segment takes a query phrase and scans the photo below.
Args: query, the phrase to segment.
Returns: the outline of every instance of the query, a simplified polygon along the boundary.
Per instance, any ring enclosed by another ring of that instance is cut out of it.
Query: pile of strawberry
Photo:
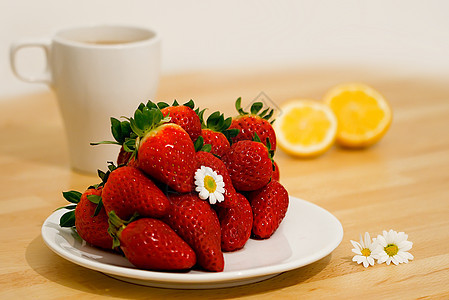
[[[209,271],[222,271],[224,267],[223,251],[235,251],[243,248],[249,238],[267,239],[277,230],[286,213],[289,200],[287,191],[279,182],[279,171],[273,159],[276,143],[276,137],[270,122],[274,111],[268,108],[263,110],[263,103],[255,102],[248,113],[241,108],[241,98],[235,102],[239,116],[226,118],[219,112],[214,112],[204,121],[204,110],[195,109],[193,101],[180,106],[176,101],[170,106],[164,102],[140,104],[133,116],[122,121],[111,117],[111,128],[115,142],[100,142],[122,145],[117,161],[118,168],[110,161],[107,172],[98,171],[101,182],[90,187],[83,193],[75,191],[63,192],[64,198],[73,204],[63,208],[70,209],[60,219],[61,227],[74,227],[82,239],[94,246],[120,252],[136,267],[151,270],[186,270],[194,267]],[[214,175],[196,177],[205,170]]]

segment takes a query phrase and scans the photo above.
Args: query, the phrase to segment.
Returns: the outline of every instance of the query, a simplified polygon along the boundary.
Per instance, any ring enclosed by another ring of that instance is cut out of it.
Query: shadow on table
[[[330,261],[331,255],[328,256],[312,264],[295,270],[286,272],[267,280],[252,284],[229,288],[202,290],[182,290],[158,288],[136,285],[114,279],[103,274],[74,264],[60,257],[46,246],[40,235],[31,241],[26,250],[26,261],[33,270],[48,280],[70,289],[76,289],[82,292],[113,297],[133,299],[147,298],[156,299],[160,298],[169,299],[222,299],[240,297],[244,296],[262,294],[296,285],[313,277],[322,271]],[[63,289],[59,292],[63,294]]]

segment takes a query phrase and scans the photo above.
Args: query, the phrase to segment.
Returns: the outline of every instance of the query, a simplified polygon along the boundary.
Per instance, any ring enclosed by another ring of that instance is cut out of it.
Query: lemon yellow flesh
[[[281,126],[282,131],[286,139],[290,144],[308,146],[319,144],[325,139],[331,125],[324,112],[308,107],[303,107],[301,108],[293,108],[283,119]]]
[[[366,133],[376,131],[379,125],[385,117],[385,111],[379,107],[378,101],[374,98],[361,91],[345,91],[336,96],[330,104],[332,109],[335,113],[339,124],[339,131],[354,135],[365,135]]]

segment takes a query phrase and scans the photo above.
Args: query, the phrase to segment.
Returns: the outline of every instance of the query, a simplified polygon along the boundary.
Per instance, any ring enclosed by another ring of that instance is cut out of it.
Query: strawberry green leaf
[[[260,110],[262,109],[263,105],[263,103],[261,102],[257,102],[253,103],[250,109],[251,113],[251,114],[256,115],[257,115]]]
[[[144,103],[140,103],[137,109],[138,110],[142,110],[145,106],[145,104]]]
[[[133,151],[130,144],[127,140],[134,139],[134,141],[139,141],[138,137],[142,138],[149,132],[162,124],[170,121],[170,117],[168,115],[164,117],[163,113],[161,111],[156,104],[150,101],[149,100],[146,106],[142,104],[139,107],[134,113],[133,117],[129,118],[129,124],[132,132],[130,134],[125,140],[123,145],[126,151],[131,152],[135,152],[138,147],[138,143],[134,147]]]
[[[90,189],[96,189],[102,185],[100,184],[94,184],[92,185],[91,185],[87,188]]]
[[[225,121],[224,116],[225,115],[221,114],[217,122],[216,127],[222,131],[223,127]]]
[[[259,116],[263,118],[267,113],[270,109],[271,108],[266,108],[266,109],[262,111],[259,115]]]
[[[212,149],[212,145],[210,144],[207,144],[203,145],[203,146],[200,151],[206,152],[210,152]]]
[[[230,126],[232,122],[232,117],[227,117],[229,118],[225,119],[222,126],[224,130],[227,130]]]
[[[204,142],[204,138],[201,136],[200,135],[194,143],[194,147],[196,152],[200,151],[202,147]]]
[[[103,207],[103,204],[102,199],[103,198],[99,197],[100,198],[95,210],[93,216],[97,216],[100,212]]]
[[[101,180],[104,181],[105,179],[106,173],[103,171],[99,169],[98,168],[97,173],[98,175]]]
[[[183,105],[192,109],[194,109],[195,105],[193,100],[192,99],[187,102],[183,104]]]
[[[128,152],[134,152],[136,148],[135,145],[136,147],[136,139],[127,139],[123,145],[125,151]]]
[[[150,100],[149,99],[146,105],[147,108],[150,109],[158,109],[158,105],[154,103]]]
[[[214,129],[216,129],[217,125],[217,121],[218,123],[220,118],[220,113],[221,112],[217,111],[213,113],[208,117],[208,118],[206,122],[207,128]]]
[[[241,115],[245,115],[248,113],[244,112],[244,111],[241,107],[241,97],[240,97],[236,100],[235,105],[235,107],[239,114]]]
[[[146,107],[144,107],[143,110],[137,110],[134,115],[134,119],[135,121],[136,127],[140,129],[144,132],[146,128],[146,124],[144,115],[144,111],[148,111],[148,108]]]
[[[124,140],[124,138],[122,142],[122,136],[121,123],[119,120],[112,117],[110,118],[111,122],[111,131],[113,136],[117,142],[122,143],[123,143]]]
[[[108,161],[108,170],[111,172],[115,170],[116,168],[117,170],[117,168],[113,162],[112,161]]]
[[[268,121],[270,121],[270,119],[273,115],[274,113],[274,109],[267,108],[263,109],[264,103],[262,102],[254,102],[251,106],[250,111],[251,115],[257,116],[264,119]],[[248,115],[248,113],[244,111],[241,107],[241,97],[239,97],[236,101],[235,106],[240,116]],[[274,120],[270,122],[271,125],[274,121]]]
[[[200,110],[198,107],[195,111],[195,112],[198,116],[200,120],[201,126],[202,128],[206,128],[206,125],[204,121],[204,113],[206,109],[204,109],[200,111]]]
[[[124,121],[120,121],[117,119],[112,117],[110,118],[111,124],[111,132],[115,140],[116,141],[106,141],[96,142],[90,143],[90,145],[111,144],[113,144],[122,145],[126,139],[127,138],[128,138],[132,135],[132,131],[130,126],[130,122],[128,120]]]
[[[268,115],[267,115],[262,118],[268,121],[271,117],[272,117],[274,113],[274,109],[271,109],[271,110]],[[274,122],[274,121],[275,120],[271,121]]]
[[[120,121],[117,119],[112,117],[110,118],[111,124],[111,131],[113,136],[117,141],[121,139],[121,130]]]
[[[173,106],[179,106],[179,104],[176,99],[175,99],[172,105]]]
[[[200,151],[209,152],[211,151],[212,147],[210,144],[204,144],[204,138],[201,136],[199,136],[196,141],[195,140],[194,147],[196,152]]]
[[[97,171],[99,178],[103,181],[100,183],[90,187],[88,188],[93,188],[97,189],[99,187],[104,186],[107,181],[110,174],[113,171],[117,168],[113,162],[109,161],[108,162],[108,171],[105,172],[99,169]],[[88,198],[89,200],[90,195],[89,194]],[[93,202],[96,204],[98,203]]]
[[[164,102],[158,102],[157,105],[159,109],[163,109],[164,108],[169,107],[169,104],[168,104]]]
[[[95,204],[99,204],[100,203],[102,199],[101,196],[97,195],[87,195],[87,199],[91,202]]]
[[[75,204],[79,203],[82,193],[81,193],[77,191],[73,191],[73,190],[71,191],[63,192],[63,197],[68,201]]]
[[[75,214],[74,210],[72,210],[62,215],[60,219],[59,224],[62,227],[71,227],[75,226]]]
[[[75,209],[77,205],[66,205],[68,206],[63,206],[56,209],[55,211],[62,209],[72,210]]]
[[[106,144],[120,145],[121,144],[115,141],[102,141],[100,142],[91,142],[90,145],[93,146],[101,145]]]
[[[229,142],[231,145],[232,143],[232,138],[236,137],[238,134],[240,130],[236,128],[232,128],[234,129],[230,129],[223,131],[223,133]]]
[[[254,135],[253,141],[257,142],[261,142],[260,138],[256,132]]]
[[[266,145],[268,149],[271,149],[272,146],[269,138],[267,136],[266,141]]]
[[[153,118],[153,123],[157,125],[157,126],[161,123],[164,118],[164,117],[163,113],[159,110],[152,110]]]

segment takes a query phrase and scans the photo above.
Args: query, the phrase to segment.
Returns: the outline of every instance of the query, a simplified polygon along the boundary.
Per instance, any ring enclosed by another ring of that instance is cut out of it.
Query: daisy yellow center
[[[208,175],[207,174],[204,178],[204,186],[209,193],[214,193],[217,187],[217,185],[213,177]]]
[[[365,248],[361,250],[361,253],[362,255],[367,257],[371,255],[371,253],[370,249],[366,248]]]
[[[392,256],[396,255],[398,253],[398,249],[397,245],[393,244],[388,244],[384,249],[387,254],[387,255]]]

